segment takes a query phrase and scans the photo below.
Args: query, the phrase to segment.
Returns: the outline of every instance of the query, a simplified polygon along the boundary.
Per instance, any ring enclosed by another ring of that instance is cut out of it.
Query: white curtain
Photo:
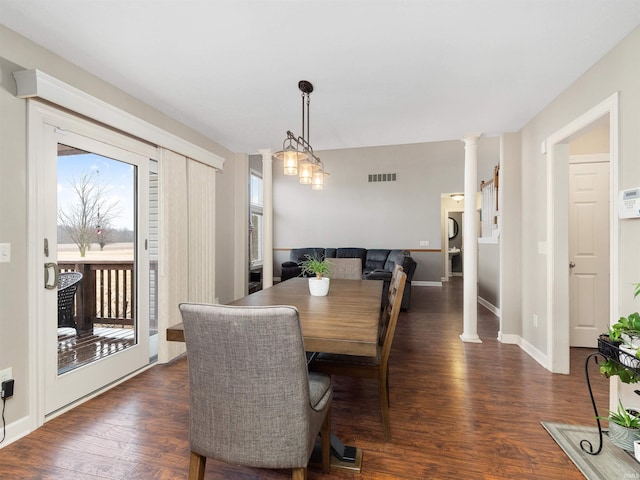
[[[185,351],[184,344],[166,341],[166,328],[182,321],[178,307],[181,302],[192,302],[214,303],[215,296],[215,169],[211,167],[166,149],[160,148],[159,176],[160,182],[159,282],[158,322],[160,335],[158,350],[158,362],[166,363]]]

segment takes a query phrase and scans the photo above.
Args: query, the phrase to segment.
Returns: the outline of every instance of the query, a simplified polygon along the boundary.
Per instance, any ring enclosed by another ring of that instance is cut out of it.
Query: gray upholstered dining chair
[[[331,258],[329,261],[330,277],[334,279],[351,279],[355,280],[362,279],[362,260],[359,258]]]
[[[307,466],[319,433],[322,439],[322,465],[325,472],[330,470],[330,409],[333,393],[329,376],[308,372],[297,308],[289,306],[246,307],[184,303],[179,306],[183,320],[188,362],[190,389],[190,460],[189,479],[203,479],[207,457],[230,463],[257,468],[293,469],[293,479],[306,479]]]
[[[377,379],[378,385],[382,422],[384,430],[385,441],[391,441],[391,434],[389,412],[390,403],[389,396],[389,385],[388,364],[401,306],[403,293],[407,276],[400,267],[395,269],[389,287],[388,303],[381,315],[377,353],[376,357],[369,357],[320,353],[315,356],[309,367],[311,371],[340,376],[371,378]]]

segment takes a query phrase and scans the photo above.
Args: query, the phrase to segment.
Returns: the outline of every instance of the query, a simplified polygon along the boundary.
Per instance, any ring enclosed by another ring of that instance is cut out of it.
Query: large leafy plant
[[[640,336],[640,313],[635,312],[626,317],[621,317],[616,324],[609,327],[609,336],[612,341],[625,341],[625,335],[630,336]],[[640,283],[634,284],[634,299],[640,295]]]
[[[632,336],[636,336],[640,335],[640,315],[638,312],[634,312],[627,317],[621,317],[616,324],[612,325],[609,329],[609,336],[612,341],[620,341],[624,338],[624,334]]]
[[[612,376],[618,376],[621,382],[627,384],[638,383],[640,380],[640,375],[633,370],[627,368],[614,360],[608,359],[600,365],[600,371],[606,378],[610,378]]]
[[[621,317],[617,323],[609,327],[608,337],[616,347],[622,343],[630,344],[634,337],[640,336],[640,315],[637,311],[626,317]],[[600,371],[605,377],[618,376],[621,382],[629,384],[640,382],[640,375],[636,370],[627,368],[619,362],[609,358],[600,365]],[[634,285],[634,299],[640,295],[640,282]],[[636,357],[640,358],[640,348],[635,353]]]

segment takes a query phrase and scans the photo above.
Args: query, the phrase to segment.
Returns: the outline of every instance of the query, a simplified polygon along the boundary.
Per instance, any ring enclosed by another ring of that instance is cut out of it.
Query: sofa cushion
[[[363,273],[367,273],[377,269],[384,269],[385,264],[390,251],[386,249],[370,249],[366,251],[366,259],[364,263]]]
[[[385,262],[384,269],[389,271],[393,271],[396,263],[402,266],[405,258],[409,254],[410,253],[404,250],[391,250]]]
[[[336,248],[326,248],[325,251],[325,258],[336,258]]]
[[[298,264],[306,259],[306,254],[313,258],[324,259],[325,248],[315,247],[310,247],[308,248],[295,248],[290,251],[290,258],[289,260]]]

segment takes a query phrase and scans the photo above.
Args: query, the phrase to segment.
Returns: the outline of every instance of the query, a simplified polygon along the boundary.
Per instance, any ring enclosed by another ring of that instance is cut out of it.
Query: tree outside
[[[110,189],[108,185],[100,184],[94,172],[83,171],[79,177],[72,176],[69,183],[75,196],[73,201],[63,209],[59,207],[58,214],[59,224],[63,227],[68,236],[78,247],[81,257],[85,257],[87,251],[92,243],[98,243],[101,249],[109,242],[112,235],[111,224],[123,212],[117,200],[108,201]]]

